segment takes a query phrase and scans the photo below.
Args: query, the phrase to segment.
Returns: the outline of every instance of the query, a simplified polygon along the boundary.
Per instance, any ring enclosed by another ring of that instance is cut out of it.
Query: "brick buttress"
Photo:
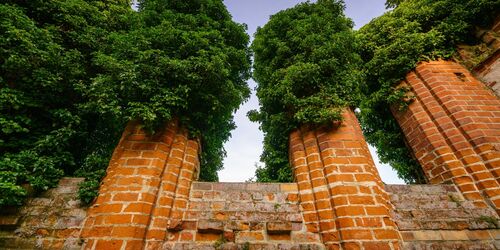
[[[84,249],[158,249],[166,239],[167,229],[176,225],[183,216],[189,197],[191,182],[197,178],[199,170],[199,162],[198,158],[199,146],[197,141],[189,139],[186,130],[182,128],[175,122],[170,122],[160,131],[153,136],[148,136],[138,123],[130,122],[125,130],[119,143],[114,152],[105,177],[100,188],[98,197],[88,212],[80,237],[85,240]]]
[[[291,133],[290,138],[290,161],[293,167],[294,177],[298,185],[304,219],[309,231],[320,233],[323,242],[328,249],[399,249],[400,237],[395,224],[390,216],[391,205],[388,197],[370,154],[357,119],[351,109],[345,109],[343,113],[343,121],[332,128],[322,128],[316,129],[305,126]]]
[[[416,69],[408,73],[405,79],[399,85],[409,87],[414,97],[413,101],[405,111],[392,110],[410,146],[423,168],[425,173],[431,184],[454,183],[468,200],[473,201],[476,206],[481,207],[492,206],[500,215],[500,99],[487,87],[473,76],[467,69],[456,63],[448,61],[434,61],[419,64]]]

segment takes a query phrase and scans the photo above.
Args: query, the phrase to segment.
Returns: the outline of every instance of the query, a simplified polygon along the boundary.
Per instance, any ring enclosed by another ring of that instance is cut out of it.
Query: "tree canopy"
[[[257,181],[291,181],[291,171],[288,164],[288,133],[302,124],[327,125],[341,119],[341,112],[343,108],[355,105],[360,99],[362,83],[362,74],[358,66],[362,62],[356,52],[358,47],[352,28],[353,22],[343,14],[344,6],[343,1],[331,0],[319,0],[315,3],[306,2],[273,15],[265,26],[257,30],[254,41],[251,47],[255,53],[254,78],[258,82],[257,93],[261,110],[249,112],[250,119],[261,123],[261,128],[264,132],[264,151],[260,159],[267,165],[257,171]]]
[[[20,204],[27,193],[22,184],[30,184],[35,191],[45,190],[55,185],[63,174],[72,175],[81,165],[92,165],[89,155],[96,154],[100,151],[110,151],[109,145],[114,145],[113,134],[103,128],[113,127],[92,112],[84,112],[78,106],[86,101],[76,87],[79,84],[89,82],[95,77],[98,69],[92,62],[93,52],[102,44],[107,33],[114,30],[122,29],[120,17],[131,10],[128,3],[123,1],[85,1],[81,0],[61,1],[27,1],[5,0],[0,5],[0,192],[0,206]],[[92,140],[100,137],[104,140]]]
[[[250,91],[246,83],[250,75],[250,54],[247,46],[249,38],[245,31],[245,26],[234,22],[221,0],[184,1],[145,0],[139,2],[139,11],[131,17],[131,27],[129,31],[118,31],[110,34],[106,44],[95,53],[95,64],[100,67],[101,71],[90,85],[82,85],[81,88],[89,100],[85,107],[103,114],[110,114],[114,117],[125,117],[129,120],[138,118],[148,130],[153,130],[167,120],[178,118],[186,126],[193,135],[201,137],[203,149],[201,175],[202,180],[217,181],[217,170],[222,169],[222,160],[225,154],[223,144],[230,135],[230,131],[234,128],[233,114],[242,102],[248,98]]]
[[[248,97],[249,91],[245,81],[249,76],[250,60],[247,46],[249,39],[245,32],[245,26],[233,22],[221,0],[144,0],[139,2],[139,11],[133,11],[128,0],[96,0],[34,1],[6,0],[0,4],[0,191],[0,206],[20,204],[26,194],[23,184],[30,184],[37,192],[55,185],[62,175],[73,175],[87,177],[80,193],[82,199],[88,202],[92,200],[108,165],[109,159],[126,122],[139,119],[152,134],[159,124],[176,117],[202,140],[203,150],[201,179],[217,180],[216,170],[222,168],[223,144],[234,125],[232,119],[233,111]]]

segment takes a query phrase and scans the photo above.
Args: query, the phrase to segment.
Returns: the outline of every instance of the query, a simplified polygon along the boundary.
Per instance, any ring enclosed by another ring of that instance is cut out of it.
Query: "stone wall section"
[[[317,250],[329,248],[322,243],[321,234],[309,232],[305,223],[304,208],[301,204],[298,185],[294,183],[273,184],[255,183],[216,183],[194,182],[189,195],[189,202],[182,219],[164,229],[166,237],[158,249],[278,249],[282,250],[303,249]],[[392,206],[391,216],[396,224],[403,240],[399,242],[402,249],[500,249],[500,223],[495,211],[491,208],[481,208],[465,198],[455,185],[385,185]],[[76,196],[81,178],[63,178],[58,187],[45,192],[38,197],[29,199],[25,205],[17,210],[4,210],[0,216],[0,249],[82,249],[83,239],[79,238],[79,233],[88,208],[81,205]],[[341,245],[343,249],[362,249],[362,244],[367,240],[359,239],[360,246],[349,244]],[[369,245],[364,249],[386,249],[378,245]]]
[[[24,206],[17,208],[3,208],[0,212],[0,249],[81,249],[81,241],[79,237],[80,230],[82,223],[86,216],[86,211],[87,207],[83,206],[77,197],[78,185],[84,180],[81,178],[64,178],[60,180],[58,187],[49,190],[33,198],[29,198]]]
[[[419,64],[416,69],[410,72],[400,86],[410,88],[413,96],[413,101],[406,110],[393,112],[402,129],[408,144],[423,168],[431,184],[448,183],[456,184],[466,199],[473,201],[477,207],[493,206],[500,214],[500,100],[494,93],[462,66],[456,63],[448,61],[434,61]]]
[[[297,184],[293,183],[275,184],[253,183],[218,183],[194,182],[191,190],[188,208],[184,214],[183,220],[168,229],[168,235],[162,249],[312,249],[325,249],[318,234],[309,232],[305,226],[299,201]]]
[[[394,206],[393,216],[404,240],[403,248],[408,249],[500,249],[500,223],[494,209],[476,207],[474,203],[464,198],[462,194],[455,185],[387,185],[386,190],[390,193],[391,202]]]
[[[370,154],[357,119],[351,109],[344,109],[343,114],[343,121],[332,125],[332,127],[317,128],[303,127],[290,135],[290,160],[298,187],[306,226],[310,232],[319,232],[324,243],[328,249],[399,249],[400,243],[400,237],[395,224],[389,215],[392,208],[389,202],[389,197],[385,190]]]

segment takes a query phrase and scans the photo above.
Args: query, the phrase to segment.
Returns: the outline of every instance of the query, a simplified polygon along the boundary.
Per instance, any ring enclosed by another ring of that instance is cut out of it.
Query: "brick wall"
[[[462,66],[456,63],[447,61],[433,61],[419,64],[415,70],[411,71],[400,85],[410,87],[415,98],[406,111],[393,112],[402,129],[407,141],[423,168],[430,182],[434,184],[443,183],[455,183],[466,199],[473,201],[476,206],[481,207],[493,206],[500,214],[500,100],[494,93]]]
[[[403,245],[405,249],[500,249],[500,238],[499,219],[495,211],[491,207],[483,208],[475,206],[473,202],[465,199],[460,191],[453,185],[387,185],[386,190],[390,193],[391,202],[394,206],[393,216],[404,240]]]
[[[323,249],[320,238],[317,233],[308,232],[300,209],[297,184],[293,183],[275,184],[253,183],[216,183],[194,182],[191,190],[188,208],[182,220],[173,227],[168,228],[168,234],[163,249],[245,249],[245,244],[250,249]]]
[[[304,209],[308,207],[308,202],[301,204],[298,183],[269,184],[259,183],[215,183],[193,182],[189,197],[189,203],[181,220],[163,229],[167,234],[158,249],[325,249],[320,233],[311,232],[306,225]],[[453,185],[385,185],[393,208],[390,213],[404,239],[400,242],[402,249],[500,249],[500,233],[498,217],[493,209],[477,207],[473,202],[465,199],[461,192]],[[27,201],[26,205],[16,210],[3,210],[0,216],[0,249],[81,249],[84,239],[79,239],[79,232],[86,213],[86,207],[82,207],[76,197],[78,184],[83,180],[79,178],[64,178],[57,187]],[[384,249],[380,245],[368,245],[363,249]],[[359,249],[353,244],[343,244],[344,249]],[[357,215],[352,223],[359,223],[366,218]],[[359,243],[368,242],[360,238]]]
[[[368,149],[357,120],[351,109],[346,109],[343,114],[343,121],[332,128],[310,128],[305,126],[290,135],[290,161],[293,167],[294,176],[298,186],[304,219],[309,232],[319,232],[325,245],[330,249],[397,249],[399,245],[399,236],[396,226],[390,216],[391,205]]]
[[[166,124],[164,130],[153,136],[147,136],[137,123],[129,123],[114,153],[98,197],[89,209],[82,208],[76,199],[77,185],[82,179],[63,179],[58,187],[30,200],[20,210],[0,216],[0,248],[11,249],[196,249],[367,249],[498,249],[500,240],[499,218],[494,208],[482,199],[474,199],[459,180],[462,176],[450,176],[457,185],[383,185],[370,155],[357,120],[352,110],[346,109],[343,114],[343,121],[330,127],[314,128],[305,126],[290,134],[290,156],[296,183],[271,184],[257,183],[216,183],[196,182],[198,170],[198,143],[188,138],[186,131],[173,122]],[[480,198],[490,189],[480,190],[473,171],[470,180]],[[491,175],[486,165],[468,164],[469,167],[481,166]],[[419,110],[412,104],[409,111]]]
[[[86,207],[82,206],[77,197],[78,184],[84,180],[80,178],[62,178],[58,187],[44,192],[36,197],[28,199],[25,205],[19,208],[2,208],[0,212],[0,249],[81,249],[81,243],[79,236],[81,225],[86,216]]]
[[[198,159],[198,143],[194,140],[190,140],[186,131],[175,122],[168,123],[163,130],[150,137],[142,130],[140,125],[132,122],[127,126],[119,143],[114,152],[105,177],[99,191],[99,195],[93,206],[89,210],[81,235],[85,242],[85,249],[152,249],[156,249],[164,240],[166,236],[166,228],[180,219],[187,206],[191,183],[197,176],[199,166]]]

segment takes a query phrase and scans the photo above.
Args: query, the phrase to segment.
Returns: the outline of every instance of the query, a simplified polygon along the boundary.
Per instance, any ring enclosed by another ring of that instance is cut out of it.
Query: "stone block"
[[[224,230],[224,223],[223,221],[213,220],[199,220],[198,223],[197,228],[198,232],[205,233],[214,233],[214,234],[218,233],[222,233]]]
[[[298,191],[298,187],[296,183],[282,183],[280,186],[280,190],[283,192],[296,192]]]
[[[292,231],[301,231],[303,228],[303,223],[301,222],[292,222]]]
[[[450,221],[446,222],[447,226],[447,229],[460,230],[464,230],[469,228],[469,224],[468,221],[464,220],[456,220],[454,221]]]
[[[428,230],[430,231],[415,231],[414,234],[416,240],[424,241],[437,240],[442,240],[442,237],[440,233],[432,230]]]
[[[491,237],[488,231],[489,230],[466,230],[465,232],[470,240],[484,240],[491,239]]]
[[[250,227],[249,222],[241,221],[236,221],[232,220],[232,221],[227,222],[226,227],[226,229],[234,231],[240,231],[249,230]]]
[[[404,241],[413,241],[415,240],[415,236],[414,236],[413,232],[407,232],[403,231],[402,233],[401,231],[401,235]]]
[[[200,182],[193,182],[192,185],[192,190],[212,190],[212,183]]]
[[[263,200],[263,195],[260,193],[253,193],[252,195],[252,199],[255,201],[259,201]]]
[[[250,222],[250,230],[255,231],[262,230],[264,227],[264,223],[266,222],[252,221],[254,222]]]
[[[416,221],[412,220],[397,220],[396,223],[397,224],[399,229],[402,230],[417,230],[421,228],[421,227]]]
[[[314,233],[296,232],[292,232],[291,235],[294,242],[302,243],[311,242],[320,242],[320,240],[319,235]]]
[[[292,223],[290,222],[268,222],[266,225],[266,229],[269,235],[270,234],[289,234],[292,230]]]
[[[500,230],[498,229],[494,230],[488,230],[492,238],[496,240],[500,240]]]
[[[265,239],[263,233],[260,231],[250,231],[248,232],[246,231],[236,232],[236,242],[239,243],[251,242],[260,241],[264,241]]]
[[[180,220],[171,219],[173,220],[169,220],[167,228],[168,231],[172,231],[174,232],[183,230],[182,225],[182,221]]]
[[[197,221],[182,221],[182,230],[196,230],[197,227],[196,222]]]
[[[445,230],[447,231],[440,231],[441,237],[442,235],[443,240],[450,241],[465,241],[469,239],[465,231],[457,231],[455,230],[451,231]]]
[[[432,230],[440,230],[449,229],[447,228],[447,224],[445,221],[441,221],[436,219],[428,221],[426,220],[422,220],[420,221],[421,229]]]

